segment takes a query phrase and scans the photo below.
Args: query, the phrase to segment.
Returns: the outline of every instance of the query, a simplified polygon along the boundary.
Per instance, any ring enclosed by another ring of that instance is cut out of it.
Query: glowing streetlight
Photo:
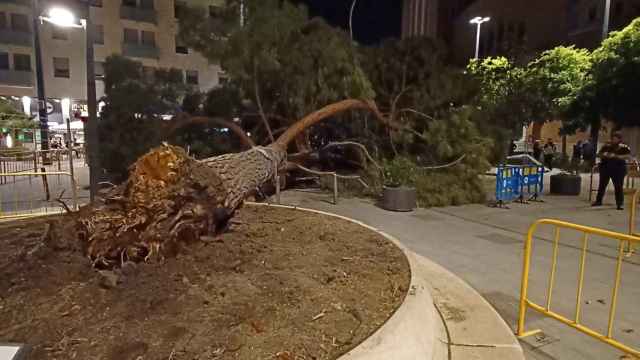
[[[42,17],[42,19],[55,25],[62,27],[78,27],[75,16],[70,10],[64,8],[58,7],[54,7],[49,10],[46,17]]]
[[[480,41],[481,27],[482,23],[490,21],[490,17],[482,17],[478,16],[470,20],[470,24],[475,24],[477,25],[476,44],[475,55],[475,59],[479,59],[479,49]]]

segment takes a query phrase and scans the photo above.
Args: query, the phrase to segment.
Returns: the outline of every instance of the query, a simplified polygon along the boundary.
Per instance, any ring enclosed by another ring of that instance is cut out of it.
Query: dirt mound
[[[183,359],[334,359],[357,345],[386,321],[404,299],[410,280],[409,267],[401,251],[382,237],[358,226],[342,220],[285,209],[247,207],[241,210],[233,221],[231,231],[218,238],[206,238],[182,249],[176,257],[168,258],[162,263],[125,263],[121,269],[101,272],[91,269],[90,261],[76,245],[62,236],[70,225],[67,218],[34,220],[0,224],[0,342],[27,342],[33,347],[30,359],[178,360]],[[53,226],[46,237],[42,233],[51,221]]]

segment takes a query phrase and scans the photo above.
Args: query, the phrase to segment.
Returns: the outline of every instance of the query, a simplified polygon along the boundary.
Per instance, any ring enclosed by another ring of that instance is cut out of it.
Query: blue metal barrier
[[[519,167],[510,165],[501,165],[497,167],[496,188],[496,200],[499,206],[512,201],[520,196],[520,192],[521,188],[519,180]]]
[[[523,202],[539,199],[543,192],[544,184],[544,166],[532,165],[501,165],[497,167],[496,182],[496,201],[499,206],[503,206],[507,203],[516,200]]]

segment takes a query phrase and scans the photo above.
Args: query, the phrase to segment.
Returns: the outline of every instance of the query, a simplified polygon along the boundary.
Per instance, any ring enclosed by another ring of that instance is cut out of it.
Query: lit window
[[[54,77],[63,78],[70,78],[70,71],[69,60],[68,58],[64,58],[54,57],[53,59],[54,73]]]
[[[105,71],[104,68],[105,63],[103,62],[95,62],[94,72],[96,79],[104,79],[105,74],[104,71]]]
[[[26,54],[14,54],[13,57],[14,65],[14,69],[17,71],[31,71],[31,59],[30,55]]]

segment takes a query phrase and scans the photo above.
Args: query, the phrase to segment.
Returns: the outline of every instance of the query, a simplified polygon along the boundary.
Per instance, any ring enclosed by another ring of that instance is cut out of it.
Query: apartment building
[[[605,8],[606,0],[569,0],[568,27],[568,42],[579,47],[592,49],[598,47],[602,38]],[[622,29],[634,19],[640,16],[640,0],[610,0],[609,31],[614,31]]]
[[[402,30],[402,38],[417,36],[427,36],[447,41],[451,41],[453,34],[453,26],[455,20],[463,10],[473,2],[473,0],[403,0]]]
[[[90,14],[93,25],[96,83],[98,100],[104,93],[104,60],[112,54],[120,54],[142,63],[145,70],[151,72],[159,68],[176,68],[182,71],[183,81],[205,92],[216,86],[224,75],[218,65],[209,63],[207,59],[177,40],[179,12],[182,6],[198,6],[208,13],[212,19],[216,17],[222,0],[91,0]],[[71,99],[73,109],[86,110],[86,34],[83,28],[61,28],[45,22],[38,25],[42,56],[45,90],[51,122],[62,122],[59,100],[65,98]],[[15,102],[22,109],[23,98],[35,99],[36,94],[35,67],[32,18],[34,11],[31,0],[0,0],[0,95]],[[38,12],[45,12],[52,1],[40,0],[42,7]],[[31,110],[36,113],[36,101],[32,101]]]

